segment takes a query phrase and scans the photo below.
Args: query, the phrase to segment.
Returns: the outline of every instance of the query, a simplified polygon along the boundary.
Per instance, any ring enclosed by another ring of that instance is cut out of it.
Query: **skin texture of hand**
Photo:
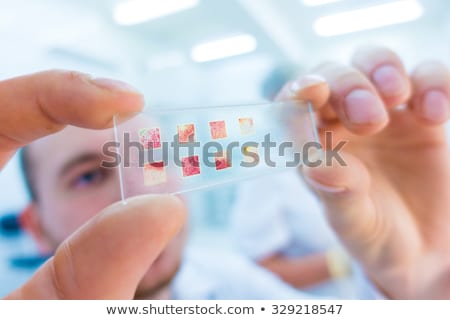
[[[419,65],[411,75],[407,74],[399,57],[391,51],[383,48],[371,47],[357,51],[353,59],[353,67],[329,62],[318,67],[312,76],[306,76],[287,84],[280,94],[278,99],[309,99],[317,109],[319,129],[323,142],[325,131],[332,131],[334,143],[344,140],[349,141],[341,154],[348,166],[336,164],[314,168],[303,168],[303,176],[325,205],[330,223],[354,257],[361,263],[367,274],[387,297],[402,299],[450,299],[450,154],[444,126],[450,115],[450,74],[446,66],[437,62],[425,62]]]
[[[132,299],[138,284],[148,268],[171,239],[177,234],[184,222],[186,214],[184,206],[178,198],[170,196],[141,196],[129,199],[127,206],[120,203],[110,206],[102,211],[65,241],[58,249],[53,258],[49,259],[34,275],[29,282],[9,295],[7,299]],[[113,115],[132,116],[143,107],[143,97],[131,87],[123,83],[107,79],[94,79],[87,75],[69,71],[48,71],[0,82],[0,166],[4,165],[17,149],[38,138],[57,132],[69,124],[81,127],[96,129],[111,127]]]
[[[328,281],[332,279],[327,263],[326,254],[321,253],[298,257],[288,257],[281,255],[273,255],[260,261],[259,264],[277,275],[286,282],[295,287],[300,289],[303,288],[307,288]]]

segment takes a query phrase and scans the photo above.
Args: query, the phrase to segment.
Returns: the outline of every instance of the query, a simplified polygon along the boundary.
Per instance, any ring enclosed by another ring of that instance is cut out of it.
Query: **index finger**
[[[120,81],[100,78],[96,79],[86,74],[70,71],[53,70],[55,71],[46,71],[2,81],[0,81],[0,157],[6,157],[12,153],[18,148],[38,138],[57,132],[69,124],[81,127],[96,129],[103,129],[112,125],[113,114],[131,115],[141,110],[144,103],[143,96],[132,87]],[[4,163],[5,159],[0,158],[0,164]]]
[[[275,100],[280,101],[292,99],[298,99],[311,102],[312,106],[316,109],[319,109],[325,106],[329,98],[330,92],[329,86],[324,78],[318,75],[305,75],[289,82],[285,84],[277,96]]]

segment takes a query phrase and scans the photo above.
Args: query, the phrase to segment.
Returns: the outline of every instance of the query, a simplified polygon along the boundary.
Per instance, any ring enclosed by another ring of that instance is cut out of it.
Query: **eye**
[[[73,187],[76,188],[82,188],[90,186],[100,182],[104,178],[104,174],[103,173],[100,169],[95,169],[97,170],[91,170],[83,173],[73,180]]]

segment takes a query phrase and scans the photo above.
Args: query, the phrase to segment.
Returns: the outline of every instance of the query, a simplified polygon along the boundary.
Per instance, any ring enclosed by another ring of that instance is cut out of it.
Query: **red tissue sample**
[[[200,173],[200,169],[199,158],[197,154],[196,156],[192,156],[183,158],[182,161],[182,167],[183,175],[184,177],[201,174]]]
[[[141,144],[143,145],[145,149],[156,148],[160,148],[161,146],[160,128],[145,128],[140,130],[139,131],[139,136]]]
[[[144,185],[149,186],[151,186],[161,184],[167,181],[166,170],[165,172],[164,162],[160,161],[162,162],[158,162],[148,163],[144,165]]]
[[[216,170],[222,170],[231,167],[231,166],[225,153],[221,152],[217,152],[215,156],[215,160]]]
[[[217,139],[226,138],[227,136],[225,121],[211,121],[213,122],[209,122],[211,134],[211,138],[213,139]]]
[[[254,133],[254,123],[252,118],[239,118],[239,124],[242,136],[243,135],[249,135]]]
[[[183,125],[178,125],[177,128],[178,133],[179,137],[179,143],[188,143],[191,141],[195,141],[195,128],[194,124],[185,124]]]

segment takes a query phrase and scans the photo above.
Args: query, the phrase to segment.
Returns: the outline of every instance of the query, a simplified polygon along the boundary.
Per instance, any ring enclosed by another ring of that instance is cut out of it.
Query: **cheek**
[[[118,200],[118,195],[105,189],[97,192],[91,192],[74,195],[70,197],[66,196],[62,196],[48,203],[43,202],[41,207],[42,217],[42,225],[44,230],[52,240],[57,242],[57,245],[63,241],[85,223],[106,207],[110,205]]]
[[[52,240],[57,242],[57,245],[63,241],[95,214],[95,210],[91,208],[89,204],[83,204],[75,202],[73,203],[55,203],[45,211],[42,218],[43,226],[45,231]]]

